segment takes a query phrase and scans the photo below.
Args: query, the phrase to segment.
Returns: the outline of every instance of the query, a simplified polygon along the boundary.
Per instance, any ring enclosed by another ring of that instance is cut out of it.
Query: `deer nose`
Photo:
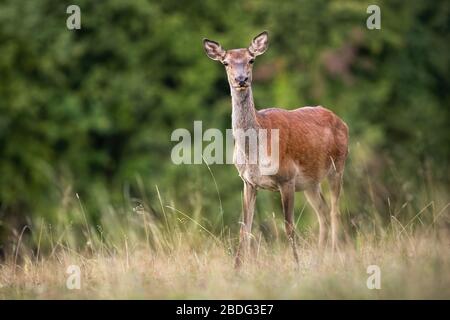
[[[239,76],[235,78],[236,82],[238,82],[239,86],[245,86],[246,82],[248,81],[248,77],[243,76]]]

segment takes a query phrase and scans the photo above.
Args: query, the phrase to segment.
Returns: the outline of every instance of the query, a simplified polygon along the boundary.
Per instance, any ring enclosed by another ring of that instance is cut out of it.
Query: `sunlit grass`
[[[416,223],[416,219],[404,224],[393,216],[389,225],[377,228],[383,232],[372,233],[357,229],[335,255],[326,250],[322,255],[317,249],[314,228],[299,234],[299,246],[300,266],[296,266],[289,246],[282,233],[269,239],[256,227],[254,231],[252,254],[241,270],[236,271],[233,266],[236,242],[235,233],[225,229],[220,235],[216,235],[186,213],[163,203],[159,196],[163,217],[155,217],[143,202],[128,211],[118,212],[112,207],[105,208],[100,226],[92,226],[84,221],[81,202],[67,221],[55,226],[41,224],[27,242],[19,236],[14,250],[0,266],[0,298],[29,298],[33,299],[64,298],[112,299],[116,298],[159,299],[171,298],[204,299],[258,299],[336,299],[361,298],[366,299],[385,298],[390,299],[407,298],[450,298],[450,235],[444,224],[448,216],[447,207],[440,208],[439,215],[428,223]],[[378,265],[381,269],[381,289],[369,290],[366,284],[368,265]],[[69,290],[66,286],[68,265],[78,265],[81,270],[81,289]],[[273,218],[274,229],[280,229],[282,220]],[[72,219],[79,218],[81,223],[75,227]]]

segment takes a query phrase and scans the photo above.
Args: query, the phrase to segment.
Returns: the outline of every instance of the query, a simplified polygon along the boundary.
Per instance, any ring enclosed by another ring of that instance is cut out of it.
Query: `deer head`
[[[265,31],[255,37],[248,48],[233,49],[229,50],[224,50],[218,42],[206,39],[203,40],[204,48],[208,57],[214,60],[221,62],[225,67],[230,87],[239,91],[245,90],[251,85],[252,79],[252,67],[256,57],[264,53],[268,47],[268,33]]]

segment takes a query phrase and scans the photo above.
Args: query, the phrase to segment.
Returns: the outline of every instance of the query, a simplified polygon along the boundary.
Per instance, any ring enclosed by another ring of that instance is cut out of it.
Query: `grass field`
[[[301,263],[298,267],[294,263],[291,250],[281,231],[279,237],[269,240],[255,227],[252,255],[240,271],[233,270],[233,257],[237,239],[229,231],[215,236],[196,221],[189,220],[187,215],[180,212],[176,215],[167,214],[166,219],[155,221],[145,209],[132,211],[124,223],[113,210],[104,216],[105,224],[96,228],[87,225],[81,230],[76,230],[69,224],[62,223],[59,227],[42,224],[27,242],[19,235],[15,249],[0,266],[0,299],[34,299],[113,299],[117,298],[130,299],[217,299],[379,299],[406,299],[425,298],[450,299],[450,234],[442,221],[448,220],[447,206],[437,211],[433,223],[401,223],[393,217],[387,226],[373,233],[357,232],[342,245],[339,253],[334,255],[327,251],[322,255],[317,251],[315,234],[317,230],[312,227],[299,235],[298,248]],[[368,289],[366,283],[369,276],[366,269],[370,265],[378,265],[381,271],[381,289]],[[65,285],[69,275],[66,271],[69,265],[77,265],[80,269],[80,289],[69,290]],[[77,213],[82,218],[84,214],[81,208]],[[79,242],[81,232],[85,241]]]

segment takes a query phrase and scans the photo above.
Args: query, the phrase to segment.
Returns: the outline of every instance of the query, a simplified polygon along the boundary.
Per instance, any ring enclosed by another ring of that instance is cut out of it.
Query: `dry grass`
[[[295,268],[290,250],[285,240],[269,244],[256,241],[252,260],[247,262],[239,273],[234,270],[230,239],[216,241],[207,233],[174,230],[175,236],[158,245],[149,245],[151,239],[147,241],[127,236],[121,246],[100,246],[96,244],[77,252],[60,242],[53,249],[52,253],[36,259],[36,255],[23,254],[15,264],[15,256],[10,256],[0,267],[0,298],[5,299],[29,298],[36,299],[86,298],[91,299],[164,299],[168,298],[195,299],[351,299],[400,299],[431,298],[450,299],[450,238],[447,231],[431,227],[413,231],[394,228],[378,238],[370,236],[360,236],[342,248],[338,256],[327,253],[321,258],[313,244],[316,239],[303,239],[299,247],[301,262],[299,268]],[[66,267],[76,264],[81,267],[81,290],[70,290],[66,288]],[[379,265],[381,269],[381,290],[369,290],[366,285],[368,265]]]
[[[252,254],[239,272],[233,268],[237,232],[222,228],[222,232],[214,233],[201,222],[209,223],[198,215],[192,216],[164,203],[157,188],[159,213],[152,209],[143,201],[130,200],[119,209],[105,203],[97,225],[89,223],[84,207],[78,196],[62,202],[57,222],[50,225],[43,220],[34,222],[29,234],[17,232],[11,252],[0,263],[0,299],[181,299],[432,299],[450,299],[450,205],[447,192],[438,197],[442,201],[426,203],[422,208],[407,215],[398,213],[406,206],[389,213],[391,220],[382,222],[378,213],[366,214],[363,222],[354,221],[344,216],[347,238],[337,255],[327,251],[320,255],[316,245],[316,225],[300,228],[298,246],[300,265],[296,266],[289,246],[282,231],[283,219],[275,215],[255,224]],[[67,267],[75,264],[81,269],[81,289],[70,290],[66,287]],[[381,289],[368,290],[366,283],[369,276],[366,268],[375,264],[381,268]]]

